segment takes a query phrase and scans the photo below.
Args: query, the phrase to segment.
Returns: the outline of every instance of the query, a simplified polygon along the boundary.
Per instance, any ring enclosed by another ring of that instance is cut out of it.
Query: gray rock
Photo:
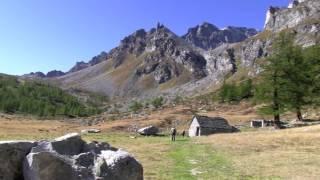
[[[36,143],[28,141],[1,141],[0,144],[0,180],[13,180],[22,179],[22,167],[23,161],[25,157],[30,151],[32,147],[36,145]]]
[[[145,127],[138,130],[138,132],[139,134],[148,136],[151,135],[156,135],[158,132],[159,131],[157,127],[153,126],[147,126],[149,127]]]
[[[117,150],[119,151],[102,151],[100,156],[97,159],[97,161],[95,167],[95,171],[97,178],[97,179],[106,180],[143,180],[143,170],[142,165],[126,152],[121,150]]]

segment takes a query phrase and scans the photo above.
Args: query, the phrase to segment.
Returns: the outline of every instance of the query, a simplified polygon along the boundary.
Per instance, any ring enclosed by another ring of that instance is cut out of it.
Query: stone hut
[[[227,133],[234,132],[235,128],[229,125],[228,121],[225,119],[221,117],[211,117],[195,115],[192,119],[189,130],[189,136],[191,137],[208,135],[218,133]]]

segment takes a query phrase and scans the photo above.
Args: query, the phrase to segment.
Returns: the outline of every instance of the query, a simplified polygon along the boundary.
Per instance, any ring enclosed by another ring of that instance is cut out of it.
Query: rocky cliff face
[[[184,39],[188,42],[198,47],[206,50],[213,49],[223,44],[227,43],[231,43],[240,42],[258,33],[257,30],[251,28],[239,27],[235,27],[229,26],[221,30],[215,26],[209,23],[204,23],[202,24],[197,26],[189,29],[187,33],[183,36],[181,37]]]
[[[269,11],[268,9],[265,25],[265,30],[278,31],[289,28],[293,28],[300,24],[304,23],[308,23],[314,21],[319,21],[320,17],[320,2],[316,0],[295,0],[286,8],[270,7]]]

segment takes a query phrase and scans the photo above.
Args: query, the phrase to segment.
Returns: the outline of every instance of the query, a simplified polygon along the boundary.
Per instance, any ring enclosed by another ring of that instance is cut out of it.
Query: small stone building
[[[250,123],[250,127],[255,128],[262,128],[272,126],[274,126],[274,122],[273,121],[263,120],[265,119],[262,119],[258,120],[252,120]]]
[[[195,115],[192,119],[189,130],[189,135],[190,137],[208,135],[218,133],[229,133],[234,131],[234,127],[230,126],[227,120],[221,117],[211,117]]]

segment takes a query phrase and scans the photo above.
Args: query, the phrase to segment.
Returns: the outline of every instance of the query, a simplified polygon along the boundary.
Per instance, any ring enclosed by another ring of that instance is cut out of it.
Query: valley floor
[[[138,136],[134,139],[129,137],[133,134],[116,131],[84,135],[84,138],[89,141],[94,140],[105,141],[116,147],[125,149],[135,156],[143,165],[145,179],[183,180],[194,179],[305,179],[318,179],[320,176],[319,166],[320,168],[320,125],[307,127],[276,131],[267,129],[259,131],[230,134],[221,134],[197,138],[186,138],[178,137],[177,142],[171,142],[169,136],[149,137]],[[60,121],[10,120],[1,120],[0,129],[0,140],[27,139],[50,139],[61,135],[65,133],[81,129],[79,126],[72,123],[67,123]]]
[[[79,132],[83,129],[94,128],[102,130],[101,134],[93,134],[83,135],[87,141],[95,140],[108,142],[115,147],[124,149],[134,155],[142,164],[144,168],[144,175],[146,180],[158,180],[218,179],[301,179],[319,179],[320,173],[320,125],[282,130],[260,129],[260,130],[248,128],[249,120],[260,117],[255,113],[255,109],[246,104],[213,107],[209,110],[200,110],[200,114],[211,116],[223,116],[233,125],[241,127],[242,132],[231,134],[218,134],[206,137],[194,138],[186,138],[178,137],[177,142],[171,142],[169,136],[147,137],[139,136],[132,138],[135,134],[127,131],[135,125],[139,126],[154,125],[161,128],[163,134],[172,126],[178,127],[178,132],[186,130],[194,113],[191,109],[200,109],[193,107],[179,106],[172,108],[167,108],[157,111],[150,112],[141,117],[129,117],[114,121],[106,120],[90,126],[83,124],[83,120],[36,120],[30,117],[20,116],[0,115],[0,140],[32,140],[51,139],[72,132]]]

